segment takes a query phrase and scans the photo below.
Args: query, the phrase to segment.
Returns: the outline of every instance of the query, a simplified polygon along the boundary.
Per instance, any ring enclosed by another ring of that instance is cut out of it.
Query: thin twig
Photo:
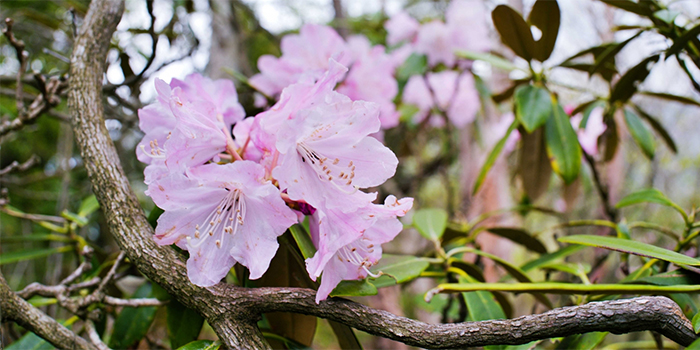
[[[85,320],[85,328],[88,334],[89,339],[98,350],[109,350],[110,348],[103,342],[98,333],[92,320]]]
[[[599,173],[595,165],[595,161],[592,156],[588,155],[586,152],[582,152],[585,160],[589,164],[591,171],[593,175],[594,184],[601,198],[602,203],[606,214],[611,221],[617,222],[618,213],[617,209],[612,206],[610,202],[609,194],[607,186],[603,183]]]
[[[36,164],[41,159],[34,153],[29,159],[22,163],[14,161],[3,169],[0,169],[0,176],[4,176],[12,173],[23,172],[27,170]]]
[[[25,46],[24,42],[16,39],[12,30],[14,22],[10,17],[5,19],[6,28],[3,29],[3,33],[7,38],[10,44],[14,47],[20,66],[16,76],[16,104],[18,113],[23,114],[25,109],[23,98],[23,92],[22,77],[26,70],[28,58],[28,53],[24,50]]]

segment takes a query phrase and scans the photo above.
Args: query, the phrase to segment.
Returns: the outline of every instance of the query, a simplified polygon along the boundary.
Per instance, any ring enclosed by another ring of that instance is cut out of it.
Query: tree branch
[[[65,349],[84,349],[94,350],[95,348],[84,339],[78,336],[74,333],[15,294],[10,288],[0,272],[0,307],[2,320],[10,320],[15,322],[24,328],[36,334],[58,348]]]
[[[71,62],[71,88],[69,92],[69,104],[73,117],[73,126],[93,189],[115,240],[133,264],[146,276],[159,284],[184,305],[201,313],[213,327],[225,345],[231,348],[268,348],[255,324],[261,313],[281,311],[308,314],[340,322],[367,332],[416,346],[430,348],[476,346],[495,344],[520,344],[535,340],[593,331],[610,331],[620,333],[647,330],[655,330],[686,346],[696,338],[692,327],[675,303],[665,297],[648,297],[592,303],[581,306],[558,309],[539,315],[531,315],[511,320],[500,320],[454,324],[431,325],[398,316],[343,299],[331,298],[318,304],[314,302],[315,290],[295,288],[268,288],[248,289],[222,283],[210,288],[197,287],[188,280],[185,265],[180,255],[172,248],[157,246],[152,238],[153,232],[123,171],[115,148],[104,125],[101,82],[109,39],[121,14],[123,3],[119,0],[94,0],[77,38]]]

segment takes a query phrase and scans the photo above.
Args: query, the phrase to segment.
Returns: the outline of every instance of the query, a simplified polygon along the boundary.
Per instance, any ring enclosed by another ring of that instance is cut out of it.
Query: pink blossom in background
[[[398,92],[398,84],[394,76],[395,62],[386,52],[384,47],[380,45],[371,47],[365,36],[355,36],[348,41],[352,50],[355,60],[342,84],[336,90],[354,100],[361,100],[379,103],[381,127],[386,130],[399,124],[399,115],[393,101]]]
[[[473,121],[480,107],[480,101],[478,93],[474,85],[474,78],[469,72],[460,73],[456,71],[447,70],[436,73],[428,72],[425,78],[418,75],[410,77],[403,91],[403,102],[417,106],[419,110],[413,117],[413,123],[420,123],[429,115],[431,108],[435,106],[445,113],[452,124],[461,128]],[[431,121],[431,125],[440,125],[445,124],[441,117],[436,119],[437,124]]]
[[[490,134],[493,135],[492,143],[495,144],[499,140],[504,137],[508,129],[515,119],[513,112],[502,115],[498,122],[495,123],[491,128]],[[520,139],[520,134],[517,129],[512,131],[505,144],[503,150],[503,154],[508,154],[514,151],[516,147],[517,143]]]
[[[491,48],[491,42],[489,39],[489,30],[485,18],[489,18],[489,13],[484,7],[483,2],[479,1],[463,0],[452,0],[446,10],[445,16],[447,25],[450,30],[451,42],[454,50],[463,50],[481,52],[488,52]]]
[[[301,27],[299,34],[286,35],[281,42],[281,48],[282,56],[278,58],[270,55],[261,56],[258,61],[258,68],[260,72],[249,79],[252,85],[269,96],[274,96],[288,86],[306,79],[312,82],[322,77],[328,67],[328,61],[331,57],[347,67],[351,62],[352,58],[345,42],[331,27],[312,24],[307,24]]]
[[[176,244],[191,253],[187,262],[188,278],[197,285],[207,287],[218,283],[237,262],[249,268],[251,280],[260,278],[267,269],[278,248],[277,237],[296,221],[296,217],[281,198],[279,189],[264,179],[265,171],[263,167],[251,161],[240,161],[225,165],[209,164],[188,169],[185,175],[175,173],[151,185],[150,194],[156,204],[166,211],[159,217],[155,240],[160,245]]]
[[[583,118],[583,114],[578,114],[570,119],[573,126],[577,131],[578,139],[582,149],[589,155],[594,156],[598,154],[598,146],[597,141],[599,137],[607,128],[604,122],[603,117],[604,108],[598,107],[591,111],[585,127],[584,129],[579,129],[579,125]],[[570,111],[566,113],[571,113]]]
[[[463,127],[474,121],[475,117],[481,106],[480,101],[479,94],[475,86],[474,76],[468,72],[463,72],[459,78],[456,92],[451,105],[447,111],[447,115],[450,122],[459,128]]]
[[[432,94],[423,76],[415,75],[409,78],[404,88],[402,99],[404,103],[415,105],[419,110],[413,117],[413,123],[419,123],[427,117],[431,109],[434,105]]]
[[[404,41],[410,41],[414,38],[420,27],[420,23],[403,10],[393,16],[387,21],[385,22],[384,26],[387,32],[387,44],[392,46]]]
[[[454,49],[450,29],[443,21],[434,20],[422,25],[418,33],[414,48],[416,52],[426,55],[428,59],[428,63],[431,67],[442,63],[448,67],[453,67],[457,59],[454,53]]]

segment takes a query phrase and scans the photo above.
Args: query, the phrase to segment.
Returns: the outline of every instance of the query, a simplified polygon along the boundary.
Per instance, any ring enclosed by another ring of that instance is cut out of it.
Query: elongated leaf
[[[96,195],[90,195],[82,201],[78,211],[78,215],[83,217],[87,217],[88,216],[100,208],[99,204],[95,196]]]
[[[563,259],[567,257],[572,254],[584,249],[584,246],[576,245],[565,247],[555,252],[544,255],[536,259],[532,260],[525,264],[521,266],[521,270],[526,272],[558,260]]]
[[[642,282],[657,285],[696,285],[700,284],[700,275],[684,270],[681,269],[654,275],[640,278],[632,282]]]
[[[471,60],[477,60],[485,62],[495,67],[504,70],[511,71],[519,68],[509,61],[501,57],[488,53],[479,52],[462,50],[457,50],[454,54],[458,57]]]
[[[144,337],[154,319],[156,311],[156,307],[142,307],[138,308],[130,307],[124,307],[117,317],[114,324],[114,331],[111,338],[110,347],[114,348],[123,349],[129,348]],[[147,282],[137,289],[132,298],[141,298],[152,297],[152,285]]]
[[[491,293],[484,291],[475,292],[463,293],[464,298],[467,305],[468,313],[468,321],[478,321],[498,319],[505,319],[505,315],[502,309]],[[462,283],[479,284],[475,279],[460,276],[459,280],[464,282]]]
[[[255,281],[255,286],[274,287],[293,287],[312,288],[317,285],[309,278],[305,265],[304,260],[294,246],[292,237],[294,230],[289,230],[293,233],[287,232],[280,237],[280,247],[270,263],[268,270],[259,280]],[[317,325],[316,317],[307,315],[284,312],[266,313],[267,320],[273,333],[292,340],[305,346],[311,346]],[[300,231],[305,230],[299,225],[293,225]],[[273,344],[274,348],[282,344]],[[300,233],[307,236],[305,232]]]
[[[536,27],[542,32],[542,36],[535,44],[534,58],[542,62],[549,58],[554,48],[558,34],[560,23],[560,10],[557,1],[547,0],[537,0],[534,5],[528,17],[528,22]]]
[[[553,109],[553,113],[547,121],[545,130],[546,148],[549,156],[553,171],[559,175],[567,184],[573,182],[578,176],[580,170],[582,153],[576,133],[573,129],[568,117],[561,106],[557,103]]]
[[[425,73],[428,67],[427,64],[427,57],[424,55],[413,53],[406,60],[402,65],[398,67],[396,75],[397,79],[401,81],[405,81],[409,79],[412,75],[421,75]]]
[[[590,350],[597,349],[599,345],[609,333],[607,332],[590,332],[592,333],[577,334],[565,337],[561,342],[557,345],[556,350],[565,350],[569,349],[586,350]]]
[[[693,315],[692,322],[693,328],[696,334],[699,333],[700,333],[700,313],[697,313],[694,317]]]
[[[580,104],[574,108],[571,112],[571,116],[574,116],[578,114],[588,110],[592,110],[591,106],[592,106],[596,105],[604,101],[597,98]],[[579,128],[583,127],[584,129],[586,124],[582,122],[582,123],[579,127]]]
[[[515,111],[516,116],[528,133],[532,133],[536,129],[545,124],[552,111],[552,100],[549,92],[544,88],[531,85],[522,85],[515,90]]]
[[[639,117],[635,113],[628,109],[624,110],[625,121],[631,134],[637,145],[641,148],[643,152],[648,158],[653,159],[655,152],[655,142],[650,131],[643,123]]]
[[[167,326],[168,336],[170,340],[171,347],[174,349],[178,348],[197,340],[199,334],[204,322],[204,318],[195,311],[186,307],[172,297],[166,306],[167,314]]]
[[[628,0],[599,0],[610,6],[616,7],[624,10],[630,12],[637,14],[641,16],[649,16],[653,15],[653,11],[648,7],[636,2]]]
[[[658,120],[644,111],[637,105],[633,105],[633,107],[638,114],[649,123],[659,136],[661,136],[664,141],[673,153],[677,153],[677,148],[675,143],[673,139],[666,129],[664,128]]]
[[[696,26],[682,34],[678,39],[674,40],[674,44],[666,51],[666,57],[670,57],[679,53],[685,48],[689,41],[697,37],[700,33],[700,24],[696,25]]]
[[[29,332],[23,336],[16,341],[6,347],[5,346],[5,350],[50,350],[55,349],[55,347],[43,339],[32,332]]]
[[[473,188],[473,193],[476,194],[481,186],[489,171],[492,167],[498,157],[503,149],[511,133],[517,128],[519,123],[517,119],[515,119],[508,129],[503,137],[497,143],[489,154],[484,165],[482,167]]]
[[[623,198],[616,204],[616,208],[620,208],[635,204],[644,203],[654,203],[659,204],[673,208],[680,213],[684,220],[684,221],[688,222],[688,216],[683,209],[664,195],[661,191],[651,188],[653,189],[645,189],[628,195]]]
[[[485,282],[485,278],[481,269],[481,268],[474,264],[463,261],[455,260],[450,262],[450,266],[458,269],[463,271],[473,278],[479,282]]]
[[[194,341],[180,347],[176,350],[218,350],[221,344],[219,341],[203,340],[197,340],[199,341]]]
[[[510,227],[493,227],[488,229],[488,231],[494,234],[512,241],[523,246],[532,251],[541,254],[546,254],[547,252],[546,248],[542,242],[538,239],[532,236],[530,233],[523,229]]]
[[[336,321],[328,320],[328,322],[337,338],[341,350],[355,350],[357,349],[362,350],[363,348],[356,336],[352,328]]]
[[[70,221],[75,223],[79,226],[82,227],[88,224],[88,219],[84,217],[66,210],[64,210],[61,214],[62,217]]]
[[[376,287],[365,279],[361,280],[347,281],[341,281],[336,287],[330,294],[330,296],[366,296],[375,295],[379,292]]]
[[[620,140],[618,131],[617,124],[613,118],[606,120],[604,119],[606,125],[606,129],[603,133],[598,139],[598,145],[603,155],[603,161],[607,162],[611,161],[614,157],[616,153],[619,146]]]
[[[74,248],[71,246],[63,246],[61,247],[40,249],[19,251],[16,252],[4,253],[0,256],[0,265],[22,261],[40,258],[55,254],[69,252]]]
[[[666,249],[641,242],[606,236],[586,235],[575,235],[558,238],[558,240],[564,243],[577,244],[602,248],[635,255],[658,259],[680,265],[700,266],[700,260]]]
[[[0,237],[0,242],[7,243],[12,243],[30,241],[52,241],[70,243],[76,241],[64,235],[54,234],[32,234],[30,235],[24,235],[14,236]]]
[[[585,129],[589,118],[594,109],[606,106],[606,101],[602,100],[593,100],[592,103],[585,106],[582,111],[583,113],[583,117],[579,125],[579,129]],[[571,115],[573,116],[577,114],[577,110],[573,110]]]
[[[529,134],[521,128],[521,146],[517,171],[522,181],[523,188],[531,201],[535,201],[538,198],[548,189],[552,172],[551,164],[547,153],[545,139],[545,132],[544,128],[537,129],[533,133]]]
[[[288,228],[294,240],[297,244],[301,252],[304,259],[310,258],[314,256],[316,252],[315,248],[309,234],[304,227],[298,224],[296,224]]]
[[[658,54],[646,58],[625,73],[613,87],[610,96],[610,104],[613,104],[618,101],[624,102],[628,101],[637,90],[637,84],[645,80],[648,75],[653,64],[657,62],[660,56]]]
[[[488,258],[501,267],[512,277],[516,280],[523,283],[532,283],[532,281],[521,269],[507,261],[497,256],[475,249],[469,250],[469,252]],[[540,293],[532,293],[534,297],[544,305],[551,309],[553,306],[549,300],[545,296]]]
[[[447,226],[448,214],[445,210],[437,208],[429,208],[427,209],[421,209],[416,211],[413,216],[413,224],[422,236],[431,241],[439,241],[443,234]]]
[[[603,63],[600,67],[597,67],[596,73],[600,74],[606,81],[611,81],[613,76],[618,73],[617,69],[612,59],[611,59]],[[564,62],[559,65],[561,67],[568,68],[588,73],[590,77],[591,76],[590,72],[596,69],[595,64],[574,62]]]
[[[499,5],[493,10],[492,14],[493,23],[501,38],[502,42],[512,50],[517,55],[529,61],[534,57],[535,50],[535,43],[530,28],[521,15],[517,11],[506,5]]]
[[[614,64],[614,59],[617,54],[628,44],[639,36],[643,31],[640,30],[634,35],[622,42],[609,46],[600,54],[595,56],[595,62],[589,74],[591,76],[596,73],[602,73],[602,69],[615,69]],[[611,62],[614,66],[610,67]]]
[[[637,93],[647,96],[653,97],[670,101],[677,102],[689,105],[698,106],[700,107],[700,102],[688,97],[670,94],[666,93],[646,91],[640,91]]]
[[[369,270],[375,273],[379,273],[379,272],[392,277],[396,280],[396,283],[403,283],[415,279],[424,271],[429,267],[429,262],[422,258],[411,256],[383,254],[381,260]]]
[[[668,286],[646,285],[620,284],[586,284],[554,282],[539,282],[537,283],[465,283],[441,284],[426,294],[426,300],[430,300],[432,296],[438,293],[462,293],[480,291],[498,291],[503,292],[526,293],[565,294],[615,295],[620,294],[634,294],[647,295],[677,293],[696,293],[700,292],[700,285],[680,285]]]

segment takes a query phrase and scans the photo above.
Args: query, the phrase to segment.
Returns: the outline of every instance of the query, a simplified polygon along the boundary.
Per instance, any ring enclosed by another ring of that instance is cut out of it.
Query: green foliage
[[[439,241],[444,233],[447,226],[448,218],[448,213],[442,209],[432,208],[427,209],[422,209],[415,212],[413,216],[413,224],[420,234],[427,239],[433,241]]]
[[[138,308],[130,307],[124,307],[115,320],[114,331],[111,338],[110,347],[115,348],[129,348],[135,343],[141,340],[146,334],[155,317],[156,307],[142,307]],[[152,286],[150,283],[145,283],[134,293],[133,298],[140,298],[153,297]]]
[[[554,172],[556,173],[568,184],[574,181],[578,176],[580,169],[582,152],[575,133],[567,115],[558,103],[554,107],[550,116],[547,120],[545,129],[546,149]]]
[[[552,101],[549,92],[543,88],[531,85],[524,85],[519,87],[515,91],[515,115],[528,133],[532,133],[536,129],[545,124],[548,118],[552,113]]]

